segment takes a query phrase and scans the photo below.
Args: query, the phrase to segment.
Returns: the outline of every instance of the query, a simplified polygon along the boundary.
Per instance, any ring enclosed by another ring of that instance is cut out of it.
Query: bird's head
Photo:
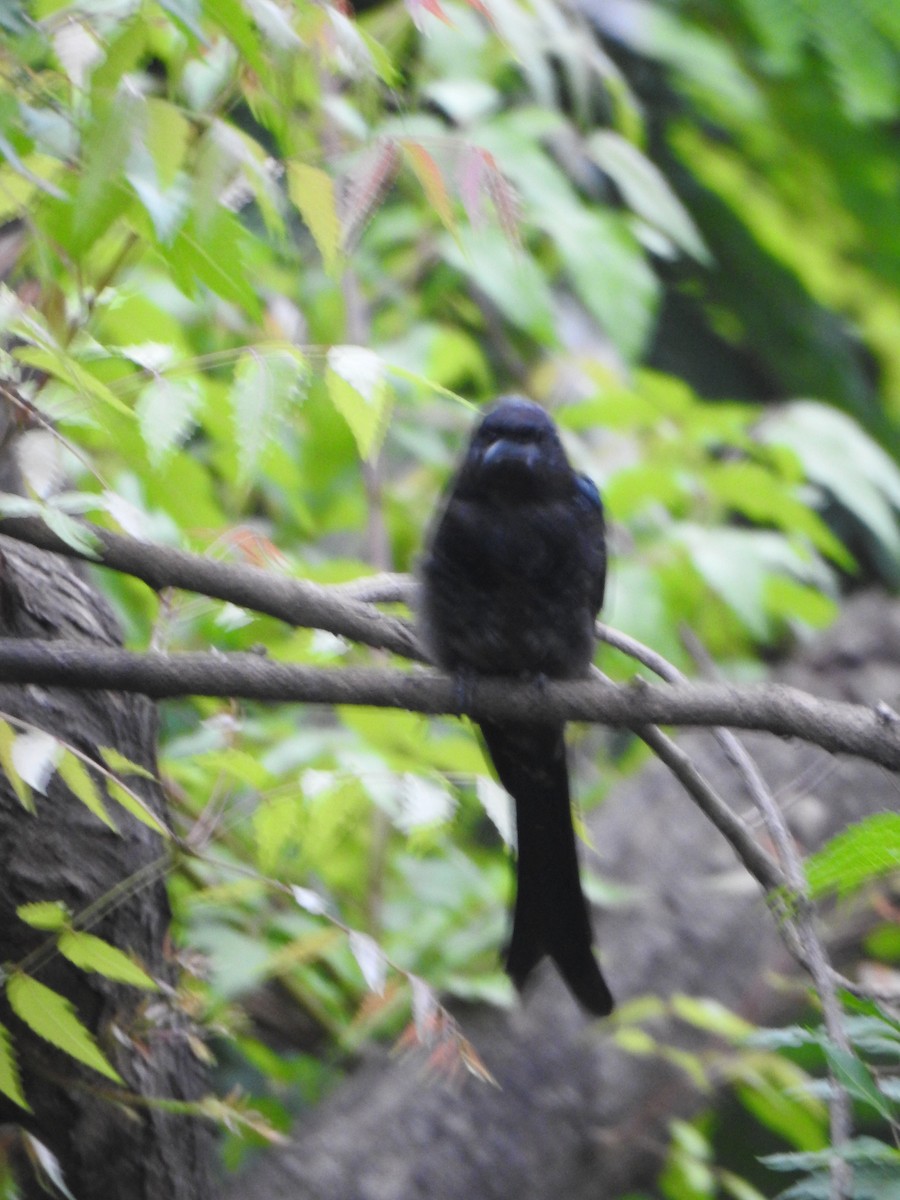
[[[466,490],[514,500],[523,498],[550,499],[571,491],[573,475],[555,424],[543,408],[524,397],[512,395],[503,397],[490,409],[474,432],[463,465],[460,481]]]

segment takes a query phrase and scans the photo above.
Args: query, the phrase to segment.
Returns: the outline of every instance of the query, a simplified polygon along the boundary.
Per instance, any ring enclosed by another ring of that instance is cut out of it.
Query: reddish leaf
[[[408,141],[403,143],[404,150],[429,202],[437,213],[442,223],[451,233],[455,233],[455,222],[450,199],[440,170],[434,159],[419,143]]]
[[[397,143],[390,138],[379,138],[351,172],[343,179],[340,213],[344,229],[343,246],[345,250],[353,246],[376,208],[388,190],[396,175],[400,159]]]
[[[440,5],[439,0],[404,0],[408,12],[417,29],[422,30],[424,26],[424,13],[428,12],[452,28],[452,22]]]
[[[493,202],[502,229],[507,238],[518,246],[519,242],[520,208],[517,193],[497,165],[492,155],[484,150],[484,162],[488,170],[487,179],[488,192]]]
[[[477,230],[484,226],[484,183],[487,167],[485,159],[487,152],[476,146],[467,143],[463,149],[458,165],[457,176],[459,195],[471,225]]]

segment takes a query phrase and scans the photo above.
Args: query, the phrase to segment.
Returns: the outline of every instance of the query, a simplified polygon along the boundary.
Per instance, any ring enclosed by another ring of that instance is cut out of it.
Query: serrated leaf
[[[331,274],[337,265],[342,238],[342,229],[336,206],[333,180],[324,170],[295,162],[288,164],[288,194],[310,231],[322,257],[326,270]]]
[[[284,420],[300,394],[307,377],[307,365],[301,353],[289,348],[262,348],[244,353],[236,367],[230,397],[238,450],[239,477],[243,483],[253,478],[268,445],[282,438]]]
[[[887,812],[874,815],[848,827],[806,860],[805,868],[812,895],[817,897],[830,892],[835,892],[844,897],[871,880],[897,869],[900,864],[900,814]]]
[[[110,770],[119,775],[135,775],[152,780],[156,778],[151,771],[129,759],[113,747],[99,747],[99,753],[105,764]]]
[[[342,181],[341,202],[341,218],[343,226],[343,247],[345,251],[355,243],[370,217],[394,180],[399,165],[399,152],[396,142],[389,138],[380,138],[355,165]]]
[[[38,929],[51,931],[63,928],[68,922],[70,915],[66,905],[58,901],[40,901],[21,905],[16,908],[16,915],[27,924]]]
[[[163,824],[137,796],[115,780],[109,780],[106,785],[109,796],[117,802],[137,819],[155,831],[167,837],[168,832]]]
[[[11,726],[4,720],[0,720],[0,765],[6,778],[23,808],[32,814],[36,811],[29,786],[22,778],[13,756],[13,750],[16,739],[16,735]]]
[[[424,191],[429,204],[434,210],[445,227],[450,233],[455,234],[457,227],[450,198],[440,169],[434,159],[423,146],[416,142],[406,141],[403,145],[403,149],[418,180]]]
[[[374,352],[364,347],[340,344],[329,349],[327,361],[326,382],[330,398],[350,427],[362,459],[370,459],[377,451],[385,431],[389,406],[389,396],[384,361]]]
[[[158,470],[170,455],[188,436],[195,426],[197,412],[204,398],[198,379],[175,379],[157,374],[142,390],[136,405],[136,412],[151,464]]]
[[[75,796],[96,816],[111,829],[118,832],[117,828],[107,812],[102,800],[100,792],[92,777],[79,758],[69,751],[65,751],[57,765],[58,773]]]
[[[71,963],[83,970],[93,972],[116,981],[138,987],[156,990],[157,986],[153,979],[125,953],[99,937],[82,931],[69,929],[62,933],[58,941],[58,949]]]
[[[105,1076],[119,1083],[124,1082],[98,1047],[92,1034],[81,1022],[69,1000],[24,973],[16,972],[7,980],[6,989],[10,1006],[17,1017],[35,1033],[65,1053]]]
[[[84,139],[82,164],[71,209],[71,226],[66,249],[78,257],[88,252],[99,237],[126,208],[130,199],[130,194],[124,184],[123,171],[134,136],[136,123],[142,112],[142,104],[133,93],[121,89],[114,98],[100,100],[95,104],[93,117]]]
[[[22,1088],[20,1075],[12,1041],[9,1031],[4,1025],[0,1024],[0,1093],[6,1096],[23,1109],[30,1112],[31,1108],[26,1099]]]
[[[367,934],[351,929],[349,936],[349,945],[369,989],[379,995],[384,995],[387,970],[387,961],[381,949],[375,940]]]

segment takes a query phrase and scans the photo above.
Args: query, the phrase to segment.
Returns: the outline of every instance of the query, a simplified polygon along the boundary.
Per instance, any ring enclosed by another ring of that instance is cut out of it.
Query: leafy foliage
[[[687,624],[726,668],[752,673],[757,654],[831,620],[847,577],[900,580],[896,417],[900,414],[900,247],[895,230],[898,23],[889,4],[760,0],[657,0],[617,27],[614,6],[597,6],[596,23],[554,3],[387,3],[359,18],[311,1],[159,0],[131,6],[42,0],[0,14],[9,36],[0,81],[0,217],[22,242],[1,296],[3,398],[21,423],[26,496],[2,498],[3,513],[40,514],[67,541],[84,538],[74,517],[88,511],[131,533],[331,583],[414,563],[428,515],[469,420],[462,394],[479,402],[521,388],[556,410],[574,461],[602,483],[616,550],[607,619],[689,669],[679,629]],[[505,860],[482,815],[503,826],[477,745],[454,723],[372,711],[306,712],[199,701],[166,707],[161,751],[177,832],[196,836],[195,856],[170,887],[182,935],[210,957],[207,1010],[225,1031],[241,1026],[231,1006],[261,980],[278,979],[339,1049],[410,1026],[438,1057],[451,1048],[469,1069],[482,1070],[431,989],[507,1003],[510,990],[495,961],[508,885]],[[122,579],[105,581],[135,646],[258,648],[283,661],[338,665],[364,655],[333,638],[199,599],[164,597]],[[165,834],[127,779],[144,772],[104,750],[105,769],[35,730],[0,722],[0,764],[26,810],[55,775],[105,824],[122,816],[108,798]],[[730,1076],[749,1111],[792,1146],[815,1188],[826,1138],[822,1106],[790,1059],[748,1049]],[[112,1070],[61,997],[21,972],[7,982],[39,1034],[102,1072]],[[141,968],[45,903],[21,911],[77,965],[143,987]],[[667,1194],[753,1196],[751,1186],[712,1161],[706,1139],[688,1126],[676,1130]],[[882,827],[866,826],[809,863],[814,891],[847,891],[886,867]],[[13,1049],[0,1037],[0,1088],[22,1104]],[[646,1030],[628,1031],[633,1052],[659,1052]],[[272,1059],[235,1034],[247,1062]],[[696,1079],[705,1067],[666,1049]],[[58,491],[60,459],[77,491]]]

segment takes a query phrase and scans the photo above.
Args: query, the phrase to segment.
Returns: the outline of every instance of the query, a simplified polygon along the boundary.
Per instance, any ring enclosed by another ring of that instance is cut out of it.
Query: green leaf
[[[64,903],[57,901],[43,901],[23,904],[17,907],[16,912],[20,919],[34,928],[50,931],[60,930],[68,923],[70,916],[69,910]]]
[[[769,615],[764,604],[766,584],[770,577],[783,574],[811,582],[821,578],[820,560],[806,559],[783,535],[763,530],[698,526],[685,522],[677,529],[676,536],[686,547],[695,568],[708,584],[733,611],[753,636],[765,640],[770,630]]]
[[[46,372],[72,388],[78,395],[90,397],[113,409],[118,413],[129,417],[133,415],[130,409],[119,400],[112,390],[88,371],[69,354],[55,347],[43,345],[29,345],[15,348],[14,354],[17,359]]]
[[[69,929],[61,934],[58,943],[59,951],[70,961],[82,970],[95,972],[113,980],[138,987],[156,990],[157,986],[153,979],[127,955],[101,938],[85,932]]]
[[[23,808],[32,814],[36,811],[30,788],[24,781],[15,765],[13,757],[13,746],[16,739],[16,735],[11,726],[4,720],[0,719],[0,765],[6,778]]]
[[[762,423],[761,435],[768,442],[789,447],[801,462],[808,479],[822,488],[858,519],[876,542],[878,554],[888,577],[900,581],[900,478],[900,470],[890,457],[848,416],[826,405],[810,401],[796,401]]]
[[[89,1030],[82,1024],[69,1000],[22,972],[16,972],[7,980],[6,989],[10,1006],[19,1019],[35,1033],[65,1053],[105,1076],[119,1083],[124,1082],[100,1050]]]
[[[157,374],[141,392],[136,405],[136,412],[151,464],[158,469],[178,446],[186,439],[196,424],[196,414],[204,399],[199,380],[192,378],[170,378]]]
[[[874,815],[848,827],[807,859],[805,867],[811,893],[815,898],[834,891],[844,898],[873,879],[895,871],[900,865],[900,814],[887,812]]]
[[[364,347],[348,345],[332,346],[328,353],[326,379],[329,395],[335,407],[347,421],[356,442],[361,458],[369,459],[377,453],[386,430],[390,406],[390,392],[387,384],[385,363],[376,353]]]
[[[254,319],[259,316],[260,306],[248,267],[250,235],[233,214],[218,205],[200,221],[194,216],[177,232],[171,244],[159,246],[178,286],[188,295],[192,295],[198,280],[217,295],[240,306]]]
[[[301,353],[289,347],[262,347],[244,353],[238,362],[230,395],[230,403],[234,419],[240,480],[245,483],[255,476],[267,447],[282,438],[286,418],[305,385],[307,374],[306,361]]]
[[[107,812],[96,784],[81,760],[71,752],[66,750],[57,764],[58,773],[74,795],[96,816],[110,828],[117,832],[117,828]]]
[[[787,533],[797,533],[807,538],[813,546],[844,569],[851,570],[855,562],[845,547],[813,509],[791,493],[788,487],[759,464],[747,461],[712,463],[704,472],[703,478],[712,495],[730,508],[761,524],[768,523],[775,524]]]
[[[720,1003],[710,998],[695,997],[684,994],[677,994],[671,998],[672,1011],[682,1020],[700,1029],[734,1041],[744,1040],[755,1027]]]
[[[160,185],[166,189],[172,184],[184,161],[191,132],[190,124],[177,107],[165,100],[152,97],[147,100],[148,123],[145,133],[147,146],[155,164]]]
[[[123,173],[142,106],[135,96],[123,88],[110,100],[98,99],[93,118],[84,141],[83,162],[71,208],[71,229],[67,242],[67,250],[80,258],[87,254],[100,236],[128,205],[129,193],[124,182]]]
[[[866,1065],[855,1055],[836,1046],[829,1039],[823,1039],[823,1049],[832,1072],[839,1086],[843,1087],[853,1098],[872,1108],[888,1121],[892,1121],[894,1116],[893,1107],[879,1089]]]
[[[63,512],[50,503],[42,507],[41,516],[48,528],[57,535],[60,539],[79,553],[91,558],[99,558],[100,543],[97,535],[80,521]]]
[[[137,819],[150,828],[167,837],[169,833],[161,822],[143,802],[131,791],[115,780],[109,780],[106,785],[109,796],[117,802]]]
[[[314,238],[327,272],[332,273],[337,266],[342,239],[342,229],[336,206],[333,181],[324,170],[292,161],[288,166],[288,193]]]
[[[270,68],[269,62],[263,54],[258,33],[248,17],[245,6],[238,0],[203,0],[203,9],[207,16],[219,26],[260,78],[266,78]]]
[[[105,764],[112,772],[121,775],[135,775],[152,780],[156,779],[151,771],[129,759],[116,749],[112,747],[99,747],[99,753]]]
[[[707,265],[711,262],[711,257],[693,221],[662,173],[638,148],[613,130],[596,130],[587,140],[586,148],[595,161],[613,180],[631,210],[664,234],[680,249]]]
[[[502,232],[493,226],[478,230],[465,226],[460,228],[457,239],[444,235],[440,242],[441,255],[453,267],[471,280],[497,307],[507,320],[530,335],[540,344],[554,346],[557,340],[555,326],[553,295],[546,275],[534,258],[525,250],[512,246]]]
[[[10,1033],[4,1025],[0,1024],[0,1092],[26,1111],[32,1111],[22,1090],[21,1079]]]

